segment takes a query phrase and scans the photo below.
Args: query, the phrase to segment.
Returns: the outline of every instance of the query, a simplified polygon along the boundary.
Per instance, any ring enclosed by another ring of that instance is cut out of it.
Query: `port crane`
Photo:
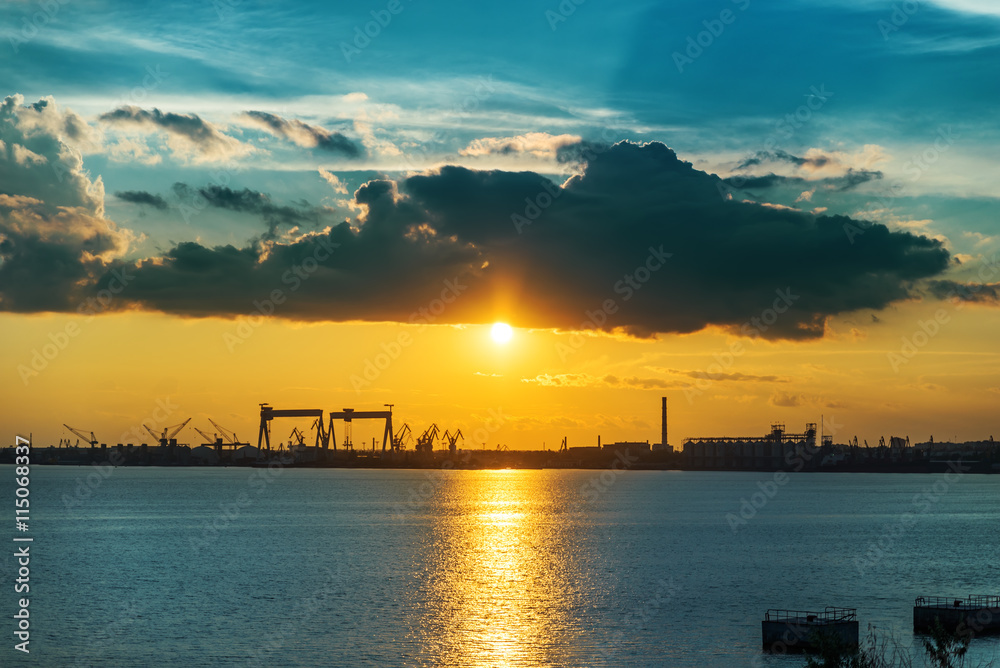
[[[457,451],[456,441],[460,438],[464,441],[464,437],[462,434],[461,429],[458,429],[455,434],[451,434],[448,430],[445,431],[442,437],[448,444],[449,451],[453,454]]]
[[[315,429],[317,430],[315,447],[320,448],[324,443],[329,443],[329,435],[327,432],[323,423],[322,417],[318,417],[314,421],[309,429]]]
[[[82,431],[69,426],[64,423],[64,427],[77,436],[87,442],[92,446],[90,447],[95,447],[98,443],[93,431],[91,431],[89,437]]]
[[[404,449],[406,441],[412,439],[412,431],[408,424],[405,422],[392,439],[392,449],[396,451]]]
[[[231,432],[223,427],[209,417],[209,420],[222,436],[228,444],[234,446],[241,445],[235,432]]]
[[[293,444],[293,441],[290,439],[295,439],[294,444],[300,446],[305,446],[305,435],[297,428],[299,427],[294,427],[290,434],[289,446]]]
[[[205,444],[207,445],[211,444],[214,445],[217,440],[215,435],[210,435],[206,432],[196,427],[192,427],[205,439]]]
[[[416,447],[417,452],[432,452],[435,439],[439,436],[439,427],[433,423],[417,438]]]
[[[175,438],[178,433],[190,422],[192,418],[189,418],[183,422],[173,426],[165,427],[160,435],[157,434],[145,424],[142,426],[162,445],[167,445],[171,439]]]

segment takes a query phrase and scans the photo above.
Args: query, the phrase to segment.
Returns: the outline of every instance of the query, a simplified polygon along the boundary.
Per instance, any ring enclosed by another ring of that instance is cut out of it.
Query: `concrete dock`
[[[913,612],[914,633],[931,633],[937,620],[947,630],[961,635],[1000,634],[1000,596],[988,595],[974,595],[963,599],[940,597],[919,597],[915,600]]]
[[[797,653],[818,650],[820,639],[825,639],[847,647],[857,647],[859,642],[859,628],[855,608],[828,607],[822,612],[774,609],[768,610],[762,623],[763,651],[776,654]]]

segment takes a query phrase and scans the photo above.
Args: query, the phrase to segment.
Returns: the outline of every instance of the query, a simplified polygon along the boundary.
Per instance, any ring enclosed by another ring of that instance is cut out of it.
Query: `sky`
[[[392,0],[365,3],[213,1],[16,0],[0,6],[0,83],[0,307],[3,431],[57,444],[71,425],[109,443],[143,441],[142,424],[156,431],[193,418],[181,441],[201,442],[191,426],[214,433],[210,418],[254,443],[260,402],[279,408],[376,409],[392,403],[396,424],[463,431],[464,447],[554,448],[617,441],[660,441],[659,397],[670,399],[669,444],[694,436],[764,434],[775,421],[795,432],[816,421],[835,439],[979,440],[996,433],[1000,393],[1000,207],[995,188],[1000,131],[1000,9],[985,0],[899,2],[720,0],[714,3],[575,0],[489,4]],[[354,426],[355,446],[381,435],[380,424]],[[514,327],[509,342],[490,336],[498,321]],[[275,422],[276,440],[308,422]]]

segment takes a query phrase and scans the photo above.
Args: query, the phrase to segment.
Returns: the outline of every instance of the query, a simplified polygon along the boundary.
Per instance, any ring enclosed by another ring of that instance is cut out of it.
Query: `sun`
[[[513,329],[508,323],[498,322],[492,326],[491,333],[491,337],[495,343],[503,345],[508,343],[513,338]]]

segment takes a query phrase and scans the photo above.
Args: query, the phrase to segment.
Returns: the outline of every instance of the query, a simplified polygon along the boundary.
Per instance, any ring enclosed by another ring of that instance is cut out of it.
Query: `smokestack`
[[[668,443],[667,414],[667,398],[662,396],[662,406],[661,429],[661,446],[666,447]]]

